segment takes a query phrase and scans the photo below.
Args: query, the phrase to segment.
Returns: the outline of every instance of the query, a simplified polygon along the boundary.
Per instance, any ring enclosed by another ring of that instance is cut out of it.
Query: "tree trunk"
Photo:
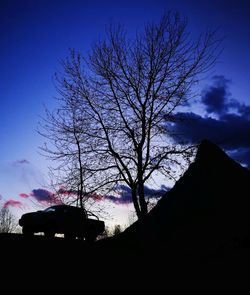
[[[140,210],[141,218],[145,217],[145,216],[148,212],[147,204],[145,200],[144,184],[143,183],[142,179],[140,179],[138,183],[138,190],[139,200]]]
[[[142,166],[143,168],[142,161],[142,150],[139,150],[138,153],[138,192],[140,211],[140,217],[138,215],[138,218],[142,218],[147,214],[147,204],[145,200],[144,184],[143,179],[143,172]]]
[[[131,192],[133,204],[138,218],[138,220],[141,216],[141,212],[139,204],[137,198],[137,188],[136,186],[132,186],[131,188]]]
[[[79,196],[80,207],[83,209],[84,209],[83,200],[83,170],[81,156],[81,149],[80,142],[77,136],[76,131],[74,128],[74,134],[76,142],[77,148],[78,161],[79,167],[79,172],[80,182],[78,190]]]

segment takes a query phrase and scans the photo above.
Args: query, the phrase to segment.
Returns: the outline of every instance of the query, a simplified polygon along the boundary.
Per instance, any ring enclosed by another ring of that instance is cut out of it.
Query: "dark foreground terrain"
[[[1,260],[1,280],[21,281],[24,285],[18,285],[22,288],[33,281],[40,288],[46,287],[50,289],[52,283],[54,290],[68,288],[77,291],[79,282],[82,291],[90,288],[95,290],[94,294],[109,291],[110,286],[121,288],[122,292],[135,291],[147,292],[153,288],[153,294],[225,294],[229,293],[236,294],[249,294],[249,241],[245,240],[239,241],[233,241],[229,244],[219,246],[215,249],[208,248],[202,249],[203,253],[193,251],[186,245],[178,245],[174,248],[166,245],[152,244],[145,247],[135,247],[123,245],[114,246],[110,240],[108,245],[99,245],[99,243],[88,245],[81,241],[67,241],[62,238],[56,238],[50,241],[41,236],[27,239],[20,235],[4,235],[0,236],[1,244],[1,252],[3,256]]]
[[[80,284],[83,290],[90,286],[91,293],[111,291],[122,292],[126,291],[143,293],[153,289],[153,294],[225,294],[229,293],[240,294],[249,294],[249,218],[250,172],[227,156],[224,152],[211,142],[203,141],[199,148],[194,162],[176,184],[148,215],[144,220],[135,223],[121,234],[115,237],[88,244],[81,240],[68,241],[61,238],[47,239],[42,236],[36,236],[28,238],[15,234],[1,234],[0,239],[0,246],[2,257],[2,275],[10,272],[15,273],[27,280],[45,284],[53,281],[60,282],[60,286],[76,286]]]

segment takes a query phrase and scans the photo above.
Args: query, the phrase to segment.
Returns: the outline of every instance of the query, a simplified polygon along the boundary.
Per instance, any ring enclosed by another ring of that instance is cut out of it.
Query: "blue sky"
[[[249,144],[247,137],[247,129],[249,125],[250,61],[250,5],[248,0],[228,1],[219,0],[201,1],[196,0],[146,1],[100,1],[94,0],[88,1],[60,1],[2,0],[0,6],[0,17],[1,21],[0,32],[1,43],[0,66],[0,116],[1,120],[0,129],[1,146],[0,161],[0,196],[2,203],[12,200],[9,204],[11,208],[18,208],[19,202],[27,201],[20,194],[31,194],[33,189],[46,188],[47,167],[50,163],[45,160],[39,153],[38,147],[43,141],[36,131],[40,118],[44,113],[44,105],[52,109],[55,104],[53,97],[56,93],[53,83],[53,75],[59,68],[58,60],[66,56],[69,48],[75,48],[84,52],[88,51],[91,44],[103,36],[105,31],[105,26],[111,22],[119,22],[125,25],[130,35],[142,28],[147,21],[157,21],[165,10],[176,10],[188,17],[190,31],[195,35],[209,27],[219,27],[221,35],[225,36],[224,49],[215,68],[200,85],[201,101],[195,106],[203,110],[203,114],[197,114],[191,107],[185,116],[194,121],[185,129],[186,139],[192,142],[197,139],[199,134],[204,134],[212,139],[214,127],[219,128],[222,135],[227,134],[232,143],[232,135],[229,131],[235,125],[235,134],[241,134],[241,138],[235,136],[234,144],[229,145],[227,141],[222,143],[232,154],[240,159],[250,159]],[[114,209],[114,223],[126,222],[126,215],[133,207],[122,205],[116,205]],[[32,204],[27,203],[22,210],[16,211],[19,216],[23,211],[31,210]],[[172,126],[183,131],[182,126]],[[194,133],[194,125],[199,132]],[[233,117],[231,111],[238,115]]]

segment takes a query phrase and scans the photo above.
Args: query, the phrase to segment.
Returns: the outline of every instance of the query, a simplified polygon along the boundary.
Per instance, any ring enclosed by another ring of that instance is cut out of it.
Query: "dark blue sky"
[[[165,10],[176,10],[188,17],[190,31],[195,35],[209,27],[220,27],[220,32],[225,38],[223,52],[216,67],[200,85],[200,90],[203,94],[203,108],[205,113],[199,115],[203,119],[213,113],[206,109],[211,102],[204,100],[204,91],[210,91],[219,80],[212,77],[217,75],[229,81],[225,87],[227,92],[225,100],[216,104],[219,108],[221,103],[230,104],[232,100],[238,102],[238,108],[233,108],[237,111],[250,104],[249,100],[250,86],[250,2],[246,0],[231,1],[215,0],[206,1],[191,0],[113,1],[106,1],[88,0],[82,1],[72,0],[66,1],[48,0],[2,0],[0,6],[0,37],[1,43],[0,50],[0,116],[1,120],[0,129],[1,146],[0,161],[0,194],[4,200],[11,199],[18,200],[18,193],[29,193],[35,188],[41,187],[45,181],[42,174],[46,175],[46,167],[48,163],[38,154],[38,147],[42,140],[36,132],[39,116],[43,115],[43,104],[53,108],[54,103],[52,97],[56,94],[52,80],[53,73],[59,68],[58,59],[65,57],[70,46],[86,53],[91,43],[104,36],[105,26],[112,21],[124,24],[130,34],[140,30],[147,21],[157,21]],[[226,112],[216,119],[232,122],[232,118],[225,119]],[[188,139],[196,137],[185,130]],[[191,107],[189,111],[191,117],[194,112]]]

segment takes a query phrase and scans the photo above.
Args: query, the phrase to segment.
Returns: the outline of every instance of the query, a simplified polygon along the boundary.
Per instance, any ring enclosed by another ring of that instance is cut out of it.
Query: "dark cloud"
[[[40,188],[36,189],[34,189],[29,193],[19,193],[19,196],[24,199],[30,198],[31,197],[35,199],[40,203],[55,204],[60,204],[63,202],[57,197],[60,195],[69,196],[73,195],[77,195],[77,192],[72,190],[66,190],[65,188],[61,188],[56,192],[52,192],[48,190]]]
[[[36,199],[39,203],[50,204],[58,204],[62,202],[58,197],[58,195],[63,195],[68,196],[77,195],[77,192],[73,190],[66,190],[63,186],[56,192],[52,192],[45,189],[34,189],[28,194],[24,193],[20,193],[19,196],[24,199],[32,197]],[[120,185],[115,188],[116,193],[115,195],[109,194],[106,195],[95,193],[90,194],[88,197],[98,202],[107,200],[118,205],[122,205],[131,204],[132,202],[131,194],[131,190],[128,186],[124,185]],[[163,196],[169,189],[169,188],[163,185],[158,189],[154,189],[144,185],[145,193],[145,198],[153,198],[157,199]],[[15,206],[15,204],[10,200],[7,206]],[[22,203],[17,201],[16,206],[18,206],[18,203]]]
[[[250,120],[250,106],[248,106],[244,104],[239,104],[237,101],[237,105],[236,103],[235,107],[240,115],[244,117],[245,119]]]
[[[106,200],[114,203],[118,205],[122,205],[129,204],[132,202],[131,197],[131,189],[128,187],[124,185],[120,185],[115,188],[116,192],[117,190],[117,195],[106,194],[104,195],[96,193],[90,194],[92,195],[88,196],[96,201],[102,201]]]
[[[144,186],[145,196],[148,198],[158,198],[163,196],[170,188],[164,185],[160,185],[162,186],[158,189],[148,188],[150,187]]]
[[[202,98],[204,104],[208,114],[204,116],[199,115],[192,112],[175,114],[174,118],[170,123],[166,123],[167,129],[175,140],[179,141],[180,137],[185,143],[195,143],[199,142],[204,138],[208,139],[221,146],[236,160],[250,167],[250,106],[248,106],[228,97],[230,95],[227,89],[227,85],[229,81],[222,76],[217,76],[214,86],[209,88]],[[210,112],[218,115],[216,119],[210,116]]]
[[[228,90],[228,85],[230,81],[223,76],[214,76],[213,78],[214,84],[208,88],[203,91],[202,96],[201,98],[206,110],[209,114],[212,113],[219,114],[217,115],[223,114],[227,112],[231,105],[231,102],[229,102],[230,95],[231,95],[229,91]]]
[[[202,92],[201,99],[202,102],[208,115],[212,114],[216,114],[220,117],[231,112],[235,112],[241,115],[246,118],[250,119],[250,106],[243,104],[236,100],[232,98],[229,89],[229,85],[232,81],[227,79],[222,75],[218,76],[214,76],[213,79],[214,83],[212,86],[208,87]]]
[[[210,117],[203,117],[199,115],[192,113],[179,113],[175,115],[179,120],[171,124],[168,128],[174,135],[173,136],[176,140],[179,136],[189,143],[196,143],[205,138],[223,146],[228,149],[234,149],[242,147],[246,148],[250,148],[250,138],[249,134],[250,126],[250,120],[239,115],[233,114],[227,114],[223,116],[219,119],[215,119]]]
[[[61,202],[60,200],[56,198],[56,194],[47,190],[43,189],[33,189],[31,193],[29,194],[30,196],[35,198],[38,202],[52,204],[62,203]]]
[[[103,201],[105,200],[109,201],[118,205],[125,205],[130,204],[132,203],[131,190],[128,186],[124,185],[118,185],[115,189],[115,190],[117,194],[116,195],[106,194],[108,195],[104,195],[93,193],[90,197],[96,201]],[[145,197],[148,198],[157,198],[155,199],[162,197],[169,189],[169,188],[163,185],[158,189],[154,189],[147,186],[144,186],[145,192]]]
[[[118,197],[113,195],[104,195],[103,198],[104,199],[112,202],[118,205],[123,205],[130,204],[132,202],[131,195],[130,196],[128,195],[122,195]]]
[[[116,190],[117,190],[120,196],[119,197],[120,200],[119,200],[118,204],[127,204],[132,202],[131,191],[131,190],[128,186],[124,185],[120,185],[118,186],[117,186]],[[112,200],[115,201],[115,199]]]
[[[119,185],[116,190],[118,191],[118,195],[120,196],[107,195],[103,196],[103,198],[112,202],[119,205],[132,203],[131,190],[128,186],[124,185]],[[147,186],[144,186],[145,197],[148,198],[159,198],[163,196],[169,189],[169,188],[163,185],[158,189],[154,189]]]

